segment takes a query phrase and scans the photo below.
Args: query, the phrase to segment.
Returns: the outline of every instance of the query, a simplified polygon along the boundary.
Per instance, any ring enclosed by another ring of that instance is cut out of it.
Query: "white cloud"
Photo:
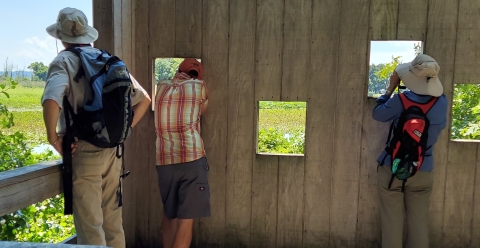
[[[41,62],[47,65],[50,63],[57,54],[56,42],[53,37],[47,36],[41,38],[34,36],[25,39],[9,50],[1,52],[1,56],[8,59],[8,64],[20,69],[27,68],[31,63],[36,62]],[[59,51],[63,49],[61,42],[57,43]],[[4,61],[0,62],[2,69],[5,63]]]

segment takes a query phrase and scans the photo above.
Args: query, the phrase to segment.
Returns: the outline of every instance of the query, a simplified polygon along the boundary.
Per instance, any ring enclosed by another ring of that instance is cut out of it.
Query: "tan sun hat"
[[[414,93],[422,95],[429,95],[437,97],[443,95],[443,86],[441,82],[438,77],[440,67],[435,60],[431,57],[425,54],[420,54],[411,62],[402,64],[397,66],[395,70],[405,86]]]
[[[60,40],[68,43],[77,44],[88,44],[94,42],[98,37],[98,31],[94,28],[88,25],[88,21],[87,18],[83,12],[77,9],[68,7],[60,10],[56,23],[51,25],[46,28],[47,33],[53,37]]]

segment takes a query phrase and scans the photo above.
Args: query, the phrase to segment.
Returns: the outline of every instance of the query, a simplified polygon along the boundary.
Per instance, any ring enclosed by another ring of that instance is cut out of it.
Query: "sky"
[[[414,44],[419,43],[419,41],[372,41],[370,48],[370,64],[374,64],[387,63],[392,61],[392,56],[396,57],[397,56],[403,56],[399,59],[404,63],[409,62],[413,60],[415,56]]]
[[[8,57],[8,64],[13,66],[14,71],[19,70],[28,70],[27,67],[34,62],[41,62],[47,65],[51,62],[56,55],[57,51],[55,39],[47,34],[45,29],[50,25],[54,24],[60,10],[66,7],[73,7],[82,10],[87,17],[90,25],[93,25],[92,4],[92,0],[2,0],[2,6],[0,9],[0,15],[4,21],[0,28],[0,69],[2,71]],[[387,42],[379,41],[372,41],[371,48],[370,64],[386,63],[391,62],[393,56],[402,56],[401,61],[408,62],[414,58],[414,52],[413,45],[416,41],[391,41]],[[63,49],[62,43],[58,42],[57,44],[59,51]]]
[[[0,26],[0,70],[2,72],[8,57],[8,64],[13,66],[13,70],[28,70],[27,67],[34,62],[42,62],[47,66],[57,54],[56,44],[55,39],[47,34],[46,29],[49,25],[54,24],[60,10],[66,7],[71,7],[79,9],[83,11],[87,17],[89,25],[93,25],[92,10],[92,0],[1,0],[0,12],[3,22]],[[58,42],[59,51],[63,49],[62,43]]]

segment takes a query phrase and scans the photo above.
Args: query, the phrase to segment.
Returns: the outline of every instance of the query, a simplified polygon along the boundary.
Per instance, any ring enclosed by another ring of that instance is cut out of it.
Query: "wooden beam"
[[[47,162],[20,168],[0,173],[0,216],[11,213],[19,209],[44,200],[59,194],[63,192],[61,181],[61,175],[60,160],[54,160],[56,161]]]

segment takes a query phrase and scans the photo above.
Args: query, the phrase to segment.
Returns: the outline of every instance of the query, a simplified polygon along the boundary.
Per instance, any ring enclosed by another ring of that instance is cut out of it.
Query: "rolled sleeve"
[[[385,95],[380,96],[377,100],[377,104],[373,111],[372,117],[376,120],[382,122],[387,122],[400,116],[403,110],[403,107],[400,99],[398,95],[396,93],[392,98],[388,98],[390,97]]]
[[[41,99],[41,103],[43,106],[44,101],[49,100],[54,100],[62,109],[63,107],[62,101],[64,96],[67,92],[69,87],[69,75],[67,71],[66,66],[59,62],[50,64],[47,76],[47,80],[44,92]]]
[[[133,88],[131,96],[132,102],[132,106],[136,105],[137,104],[148,94],[145,90],[131,74],[130,75],[133,85],[132,89]]]

